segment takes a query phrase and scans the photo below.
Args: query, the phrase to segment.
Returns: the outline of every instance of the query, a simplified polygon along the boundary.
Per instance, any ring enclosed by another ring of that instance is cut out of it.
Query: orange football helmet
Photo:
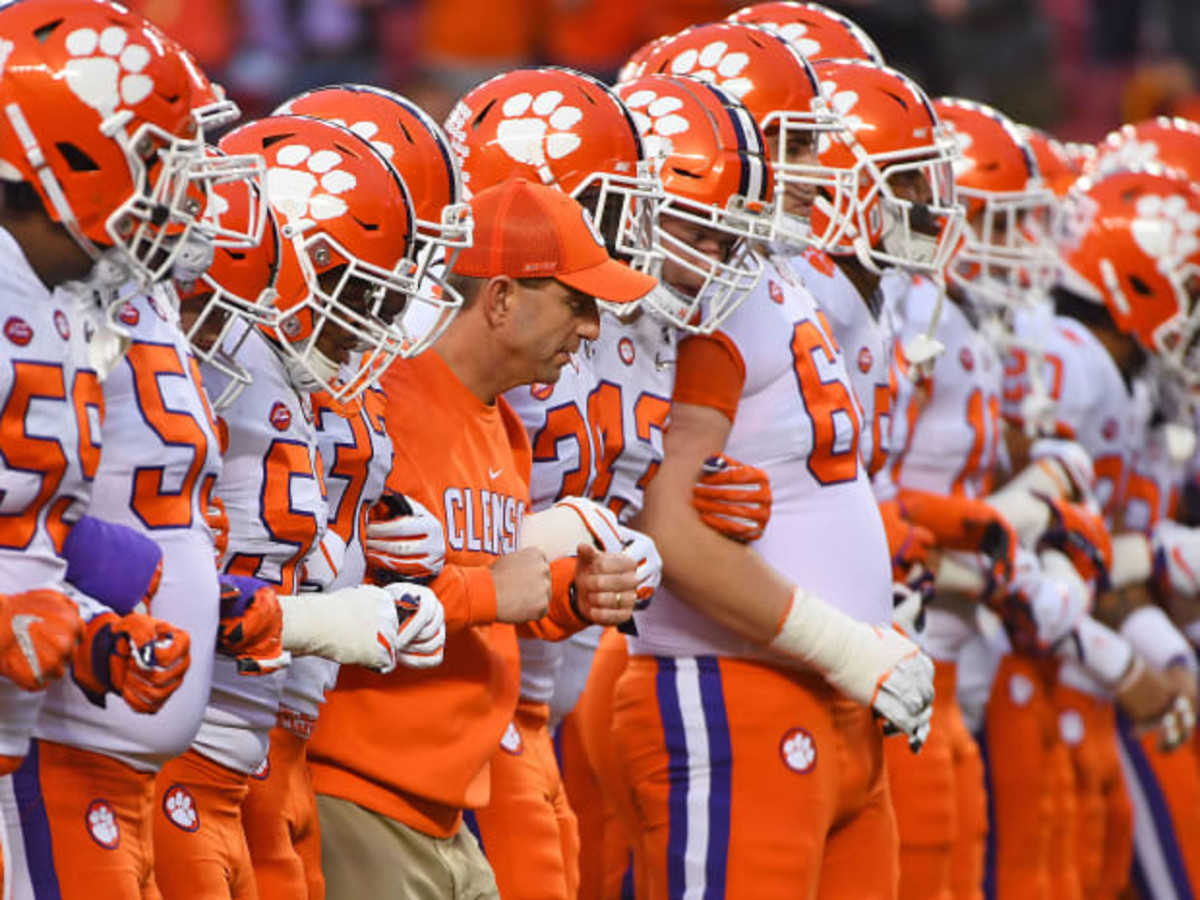
[[[97,272],[116,284],[134,276],[147,283],[168,273],[180,247],[202,213],[202,199],[189,192],[193,169],[204,157],[193,113],[193,76],[174,45],[144,19],[114,4],[92,0],[29,0],[0,7],[0,48],[4,55],[0,94],[0,178],[31,183],[51,217],[61,223],[90,257],[112,263]]]
[[[776,237],[794,243],[807,243],[809,231],[808,217],[814,192],[806,175],[813,160],[816,134],[841,130],[844,124],[827,109],[813,68],[787,41],[755,25],[726,22],[692,27],[659,43],[646,60],[642,73],[690,77],[722,87],[746,106],[771,146],[771,161],[778,192],[773,206]]]
[[[557,187],[585,205],[612,252],[643,272],[652,270],[659,256],[654,244],[654,224],[660,197],[658,184],[630,115],[609,88],[592,77],[566,68],[547,67],[506,71],[472,89],[457,102],[444,124],[462,171],[464,186],[470,195],[515,176]]]
[[[394,321],[415,291],[411,256],[415,217],[407,188],[394,168],[365,139],[338,125],[304,116],[273,116],[241,126],[221,139],[220,148],[229,152],[262,154],[266,160],[265,190],[268,202],[281,223],[282,251],[275,303],[280,316],[266,328],[284,350],[299,386],[328,391],[336,401],[352,399],[374,383],[394,358],[410,350]],[[356,358],[332,359],[318,348],[318,340],[327,329],[335,329],[340,351]]]
[[[751,249],[753,244],[771,238],[772,175],[761,134],[749,112],[728,91],[691,79],[648,74],[618,85],[616,91],[636,121],[648,152],[657,162],[665,198],[659,217],[678,219],[704,229],[719,231],[736,239],[729,256],[719,261],[701,254],[658,224],[658,241],[665,259],[696,276],[703,284],[692,294],[673,288],[659,276],[661,285],[641,302],[674,326],[694,333],[712,333],[736,308],[756,285],[763,265]]]
[[[861,59],[880,64],[884,62],[882,55],[874,42],[861,27],[848,18],[818,3],[789,0],[773,0],[744,7],[728,16],[728,21],[759,26],[775,34],[789,43],[810,62],[825,59]]]
[[[617,84],[639,77],[643,72],[646,61],[658,45],[669,39],[672,35],[662,35],[647,42],[633,52],[619,70],[616,79]]]
[[[1155,165],[1174,171],[1193,182],[1200,183],[1200,124],[1186,119],[1162,116],[1134,124],[1127,124],[1109,134],[1097,147],[1097,155],[1090,165],[1090,170],[1104,173],[1126,169],[1134,169]]]
[[[1067,290],[1105,305],[1119,328],[1133,336],[1193,392],[1200,389],[1200,194],[1195,185],[1175,175],[1143,170],[1086,176],[1077,181],[1070,194],[1059,246],[1063,262],[1062,284]]]
[[[964,239],[946,274],[974,298],[994,306],[1018,305],[1029,307],[1046,296],[1056,275],[1057,256],[1046,239],[1054,208],[1054,194],[1044,186],[1033,151],[1010,119],[990,106],[957,98],[940,98],[932,105],[941,121],[951,126],[961,154],[953,164],[957,198],[967,211]]]
[[[1062,143],[1040,129],[1024,125],[1017,125],[1018,132],[1029,145],[1035,157],[1043,180],[1059,199],[1065,197],[1071,185],[1081,172],[1067,153]]]
[[[260,241],[251,247],[214,246],[211,264],[195,280],[174,282],[186,317],[189,306],[200,306],[185,333],[195,357],[224,374],[230,380],[212,400],[213,409],[225,409],[251,380],[251,376],[236,360],[237,349],[252,326],[271,328],[279,322],[279,312],[275,305],[275,290],[280,260],[282,241],[276,219],[262,196],[262,185],[255,179],[215,183],[206,217],[218,220],[211,228],[246,231],[261,218],[265,222]],[[208,148],[213,155],[220,156],[220,150]]]
[[[306,115],[343,125],[367,140],[396,168],[409,190],[416,216],[415,251],[416,269],[412,276],[419,289],[397,323],[405,335],[411,356],[429,348],[462,307],[462,297],[442,276],[452,268],[459,251],[472,243],[472,223],[470,207],[464,202],[461,177],[444,131],[431,117],[409,100],[380,88],[361,85],[341,85],[314,89],[285,102],[274,113]]]
[[[950,130],[941,122],[924,92],[906,74],[862,60],[826,60],[813,64],[827,104],[845,125],[842,129],[818,133],[817,162],[793,175],[812,184],[817,192],[811,215],[812,243],[833,254],[855,254],[863,265],[876,272],[889,265],[939,277],[959,242],[964,212],[956,203],[952,167],[959,152]],[[902,196],[895,186],[906,183],[917,196]]]

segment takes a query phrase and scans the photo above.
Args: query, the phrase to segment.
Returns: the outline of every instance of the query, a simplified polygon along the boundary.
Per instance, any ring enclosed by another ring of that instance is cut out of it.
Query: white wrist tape
[[[1173,664],[1184,663],[1194,670],[1195,666],[1194,656],[1187,640],[1159,607],[1147,606],[1133,611],[1120,625],[1120,633],[1145,659],[1150,666],[1159,671],[1163,671]]]
[[[395,644],[399,625],[394,602],[386,590],[372,585],[362,585],[324,593],[279,596],[283,617],[282,642],[285,649],[297,655],[314,655],[345,664],[356,664],[387,671],[395,665]]]
[[[1089,616],[1082,619],[1076,627],[1081,662],[1087,671],[1107,686],[1115,687],[1128,672],[1130,664],[1134,657],[1133,649],[1128,642],[1115,632]]]
[[[921,653],[916,645],[889,627],[871,626],[856,620],[812,594],[797,587],[793,593],[791,605],[779,631],[769,644],[769,648],[800,660],[818,669],[836,687],[853,700],[868,705],[873,705],[881,683],[901,660]]]
[[[939,593],[947,593],[964,595],[970,597],[978,597],[987,586],[987,580],[974,561],[976,557],[970,554],[950,550],[942,555],[935,578],[935,591]]]
[[[519,542],[520,548],[535,547],[541,550],[548,560],[575,556],[579,544],[592,544],[608,552],[619,552],[621,548],[619,525],[614,514],[605,507],[585,498],[567,497],[542,511],[525,515],[521,524]]]
[[[1153,556],[1149,540],[1139,532],[1123,532],[1113,536],[1113,563],[1110,573],[1110,580],[1114,589],[1118,589],[1146,581],[1151,577],[1153,565]]]

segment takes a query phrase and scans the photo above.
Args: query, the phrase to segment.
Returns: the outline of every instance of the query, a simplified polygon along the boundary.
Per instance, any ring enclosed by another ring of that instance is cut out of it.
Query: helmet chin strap
[[[280,349],[280,356],[283,362],[290,382],[299,392],[310,393],[331,389],[341,367],[315,347],[310,344],[297,347],[290,346]]]

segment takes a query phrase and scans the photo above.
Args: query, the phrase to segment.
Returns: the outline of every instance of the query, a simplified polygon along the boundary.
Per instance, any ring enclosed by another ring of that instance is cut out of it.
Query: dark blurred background
[[[526,64],[561,64],[588,71],[609,82],[628,54],[649,40],[693,24],[719,19],[745,4],[711,0],[132,0],[132,4],[191,49],[214,80],[224,84],[249,117],[269,111],[277,102],[307,87],[340,82],[370,82],[408,95],[440,120],[458,96],[493,73]],[[932,96],[951,94],[990,102],[1020,122],[1041,126],[1064,140],[1095,141],[1119,123],[1166,112],[1200,120],[1200,0],[843,0],[826,4],[854,18],[877,41],[888,63],[916,77]]]

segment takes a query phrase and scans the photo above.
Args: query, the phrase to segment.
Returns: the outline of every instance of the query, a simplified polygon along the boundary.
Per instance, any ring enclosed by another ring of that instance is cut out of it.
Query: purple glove
[[[110,608],[119,615],[126,615],[144,601],[148,610],[152,598],[158,588],[162,572],[162,553],[160,547],[150,538],[128,527],[85,515],[77,521],[65,539],[60,555],[67,563],[66,581],[80,591]]]

